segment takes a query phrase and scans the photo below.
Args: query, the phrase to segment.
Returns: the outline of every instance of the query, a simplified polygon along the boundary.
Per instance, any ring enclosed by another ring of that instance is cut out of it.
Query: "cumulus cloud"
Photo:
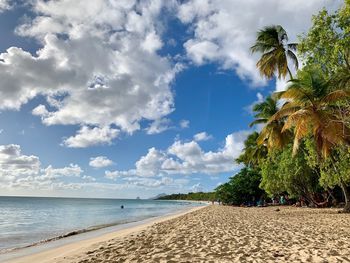
[[[0,0],[0,13],[1,13],[6,10],[9,10],[11,7],[11,0]]]
[[[154,171],[158,165],[155,159],[159,155],[156,150],[150,150],[148,155],[140,159],[137,163],[137,168],[140,172],[138,177],[133,173],[124,173],[119,182],[108,183],[100,182],[94,177],[84,174],[84,170],[78,165],[72,163],[65,167],[55,167],[51,165],[43,168],[38,157],[33,155],[27,155],[23,154],[19,145],[9,144],[11,145],[0,145],[0,189],[7,191],[25,191],[28,193],[51,193],[54,191],[68,191],[72,194],[93,191],[97,193],[103,193],[110,190],[135,189],[154,190],[159,188],[182,190],[190,181],[185,178],[172,178],[168,176],[158,177]],[[113,163],[112,161],[102,155],[89,160],[93,167],[104,167]],[[119,178],[111,175],[110,178],[115,180]],[[108,177],[108,171],[105,176]]]
[[[167,118],[163,118],[158,120],[153,121],[150,125],[146,130],[147,130],[147,134],[158,134],[167,130],[171,128],[171,120]]]
[[[283,25],[289,34],[291,41],[296,41],[297,34],[305,32],[311,24],[311,16],[325,6],[329,9],[336,8],[344,2],[340,0],[311,0],[307,1],[301,0],[290,1],[270,0],[261,1],[251,0],[188,0],[179,5],[178,12],[178,16],[181,21],[193,28],[193,37],[185,42],[184,45],[188,58],[198,65],[214,62],[220,64],[222,69],[233,69],[241,79],[250,81],[252,85],[259,86],[264,85],[266,82],[260,77],[255,65],[257,60],[257,55],[250,54],[249,47],[252,46],[257,31],[266,25],[277,24]]]
[[[238,157],[244,147],[244,141],[250,132],[248,131],[241,131],[230,134],[226,137],[224,147],[220,148],[216,151],[211,151],[205,152],[200,146],[197,141],[184,142],[177,140],[166,150],[159,150],[153,147],[149,149],[148,153],[140,158],[135,164],[135,169],[126,170],[106,171],[105,176],[106,178],[113,179],[136,176],[137,177],[150,177],[163,176],[177,174],[187,175],[200,173],[209,175],[233,171],[239,168],[239,165],[235,164],[234,159]]]
[[[80,130],[78,130],[77,134],[68,138],[64,139],[62,145],[73,148],[81,148],[98,145],[109,144],[111,143],[113,139],[117,137],[119,133],[119,131],[120,130],[109,127],[106,126],[101,128],[102,127],[96,127],[92,128],[87,126],[83,126]]]
[[[188,184],[188,180],[184,179],[175,179],[168,177],[163,177],[158,179],[156,178],[133,177],[132,177],[127,177],[122,179],[128,184],[141,187],[152,188],[157,188],[166,186],[167,187],[172,187],[181,188]]]
[[[190,122],[189,120],[181,120],[180,123],[180,127],[184,129],[187,128],[189,128]]]
[[[201,183],[198,183],[196,184],[191,187],[191,191],[196,193],[197,192],[202,192],[203,191],[203,187]]]
[[[193,35],[183,43],[187,56],[195,65],[216,62],[224,69],[233,69],[243,79],[249,80],[253,85],[261,85],[265,83],[258,74],[255,65],[257,57],[250,54],[248,48],[253,43],[256,31],[263,26],[271,24],[283,24],[294,41],[296,34],[306,30],[310,23],[310,16],[325,6],[331,8],[340,5],[341,0],[280,1],[276,0],[259,1],[219,0],[162,1],[156,0],[143,1],[129,0],[114,1],[102,0],[91,1],[75,0],[53,1],[38,0],[27,3],[34,15],[24,21],[14,31],[22,37],[36,39],[42,47],[32,54],[18,47],[11,47],[0,55],[0,109],[18,110],[26,103],[39,95],[45,96],[46,101],[33,109],[32,113],[40,118],[45,125],[78,125],[82,127],[77,133],[64,141],[63,145],[70,147],[85,147],[98,144],[110,143],[116,137],[113,133],[94,141],[85,133],[93,134],[94,129],[107,129],[130,133],[140,129],[142,120],[146,120],[152,123],[147,130],[148,134],[156,134],[169,128],[166,117],[174,110],[174,101],[171,84],[177,73],[186,67],[182,64],[174,64],[171,57],[160,55],[160,51],[165,43],[162,39],[166,26],[162,25],[164,10],[172,12],[193,31]],[[8,8],[10,1],[0,0],[0,10]],[[186,129],[189,125],[189,121],[183,120],[179,126]]]
[[[90,143],[85,133],[91,135],[94,130],[114,126],[124,132],[131,133],[139,129],[141,120],[160,120],[174,110],[173,96],[170,86],[177,72],[184,68],[179,64],[174,65],[168,57],[163,57],[157,54],[163,44],[161,39],[162,27],[158,20],[163,10],[172,7],[175,1],[135,1],[115,1],[99,0],[87,2],[80,0],[54,1],[39,0],[28,3],[35,15],[16,28],[16,33],[23,37],[36,38],[43,45],[34,55],[17,47],[12,47],[0,55],[0,109],[8,109],[19,110],[21,106],[40,94],[46,97],[46,103],[34,108],[33,114],[41,117],[43,123],[47,125],[79,125],[83,127],[76,136],[68,138],[63,144],[69,147],[85,147],[102,143],[109,143],[115,137],[113,133]]]
[[[33,155],[28,156],[21,153],[21,149],[19,145],[10,144],[8,145],[0,145],[0,171],[2,176],[15,176],[19,174],[26,175],[30,175],[38,173],[40,168],[40,162],[38,157]]]
[[[195,134],[193,138],[194,140],[198,142],[201,141],[205,141],[209,140],[213,138],[212,135],[210,135],[205,132],[202,132]]]
[[[83,170],[76,164],[70,164],[68,167],[56,168],[50,165],[42,169],[39,157],[32,155],[28,155],[22,154],[20,145],[10,144],[8,145],[0,145],[0,188],[15,189],[13,188],[30,189],[36,189],[41,190],[46,189],[80,189],[79,183],[68,182],[67,178],[74,178],[82,183],[86,181],[94,181],[94,177],[83,175]]]
[[[47,168],[43,169],[42,170],[42,174],[41,178],[46,179],[56,179],[62,177],[71,177],[69,176],[76,177],[80,177],[83,172],[83,170],[76,164],[71,164],[67,167],[61,168],[53,168],[50,164]]]
[[[107,167],[113,165],[114,163],[113,161],[104,156],[96,156],[98,157],[94,157],[90,158],[90,160],[89,164],[91,167],[98,168]]]

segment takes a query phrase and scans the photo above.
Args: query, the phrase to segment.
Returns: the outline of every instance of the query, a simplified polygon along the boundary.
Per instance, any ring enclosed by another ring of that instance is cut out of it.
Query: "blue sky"
[[[161,1],[157,0],[137,1],[96,0],[91,2],[72,0],[47,1],[35,0],[27,2],[0,0],[0,130],[0,194],[5,195],[68,196],[125,198],[150,197],[160,193],[199,191],[210,191],[241,169],[234,161],[242,149],[244,140],[251,130],[247,126],[252,120],[251,106],[275,90],[283,88],[286,80],[268,82],[260,77],[255,67],[257,58],[249,53],[256,31],[266,25],[279,24],[284,26],[293,41],[311,25],[311,16],[323,7],[335,10],[342,1],[311,0],[306,4],[301,0],[288,3],[276,0],[256,1],[220,0]]]

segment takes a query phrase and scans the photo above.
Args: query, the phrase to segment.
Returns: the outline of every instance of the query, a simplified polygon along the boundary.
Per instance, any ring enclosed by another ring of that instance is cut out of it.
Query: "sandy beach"
[[[276,211],[277,207],[259,208],[241,208],[215,205],[202,208],[183,214],[164,218],[155,222],[100,237],[93,240],[84,241],[51,250],[10,262],[78,262],[82,263],[93,262],[350,262],[350,229],[349,225],[350,215],[344,214],[339,214],[337,209],[316,209],[285,207],[279,207],[280,211]]]

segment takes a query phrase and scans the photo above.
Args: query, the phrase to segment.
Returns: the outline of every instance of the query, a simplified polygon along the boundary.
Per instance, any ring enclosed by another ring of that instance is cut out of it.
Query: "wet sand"
[[[13,261],[16,262],[78,262],[83,263],[94,262],[350,262],[350,214],[338,214],[338,209],[316,209],[285,207],[279,207],[280,211],[276,211],[277,207],[257,208],[240,208],[214,205],[199,209],[195,211],[140,227],[123,234],[113,236],[91,242],[87,245],[77,243],[73,245],[81,248],[60,255],[53,253],[50,258],[40,257],[33,261]]]

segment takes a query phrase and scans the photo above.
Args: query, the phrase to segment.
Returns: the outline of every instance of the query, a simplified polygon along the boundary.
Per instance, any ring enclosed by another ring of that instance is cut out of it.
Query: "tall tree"
[[[318,182],[319,175],[315,171],[315,170],[308,165],[306,157],[308,152],[302,150],[297,156],[291,157],[292,151],[292,145],[288,144],[283,150],[274,150],[269,152],[268,157],[261,166],[262,180],[260,186],[270,195],[277,195],[286,192],[292,197],[303,197],[310,204],[316,206],[320,205],[315,201],[315,196],[320,188]]]
[[[329,92],[328,82],[324,78],[322,73],[315,69],[307,68],[298,72],[298,78],[290,81],[290,85],[286,91],[275,93],[276,97],[288,100],[282,107],[270,120],[271,123],[279,119],[287,117],[286,121],[281,132],[294,128],[294,137],[293,154],[295,155],[299,146],[300,140],[304,138],[311,133],[315,141],[317,151],[321,157],[327,157],[334,146],[339,145],[350,144],[350,130],[339,117],[339,113],[336,103],[340,101],[349,100],[350,96],[350,92],[343,90],[338,90]]]
[[[253,204],[259,200],[264,194],[263,190],[258,187],[261,181],[261,174],[257,170],[245,167],[238,173],[230,178],[229,182],[226,183],[219,186],[215,189],[217,197],[224,203],[228,204],[239,205],[246,203],[250,203]]]
[[[294,78],[288,65],[289,58],[294,65],[297,70],[298,68],[298,61],[297,57],[294,52],[296,51],[297,45],[296,43],[288,43],[288,36],[286,32],[281,25],[274,25],[272,26],[268,26],[258,32],[255,44],[251,48],[252,54],[257,52],[262,53],[261,59],[257,62],[257,66],[259,70],[261,75],[266,77],[271,80],[277,72],[277,78],[285,78],[289,74],[290,79]]]
[[[244,143],[245,146],[241,154],[236,160],[236,162],[245,164],[248,167],[254,168],[258,168],[261,161],[265,159],[267,155],[267,149],[265,145],[258,144],[257,141],[259,134],[258,132],[254,132],[248,136]]]
[[[350,58],[349,54],[350,40],[349,28],[350,22],[350,0],[345,0],[343,6],[338,10],[330,14],[325,8],[312,18],[312,25],[309,31],[301,37],[301,41],[298,47],[299,54],[303,59],[307,65],[317,65],[328,78],[332,78],[336,74],[339,69],[349,72],[350,68]]]
[[[283,127],[284,123],[283,119],[277,119],[273,121],[269,121],[271,117],[278,112],[277,100],[268,96],[263,102],[254,105],[253,111],[256,112],[255,117],[256,119],[250,124],[250,128],[255,125],[264,123],[265,125],[261,131],[259,137],[258,135],[257,141],[258,145],[266,145],[268,149],[275,148],[281,149],[285,144],[289,142],[290,136],[291,135],[289,131],[282,133],[281,131]]]
[[[330,91],[329,82],[324,78],[324,74],[316,68],[307,67],[298,72],[298,78],[291,80],[287,90],[275,94],[279,98],[288,100],[283,106],[269,121],[272,122],[281,118],[287,118],[282,131],[293,129],[294,133],[293,155],[295,156],[298,150],[300,142],[308,136],[312,137],[315,143],[316,152],[319,158],[324,160],[328,159],[333,161],[332,151],[338,146],[344,146],[348,147],[350,144],[350,129],[346,122],[342,119],[342,109],[341,105],[344,101],[349,102],[350,96],[350,92],[346,90],[340,90]],[[345,212],[350,212],[350,194],[344,181],[339,181],[345,197],[346,205],[344,209]],[[336,166],[332,166],[336,169]]]

